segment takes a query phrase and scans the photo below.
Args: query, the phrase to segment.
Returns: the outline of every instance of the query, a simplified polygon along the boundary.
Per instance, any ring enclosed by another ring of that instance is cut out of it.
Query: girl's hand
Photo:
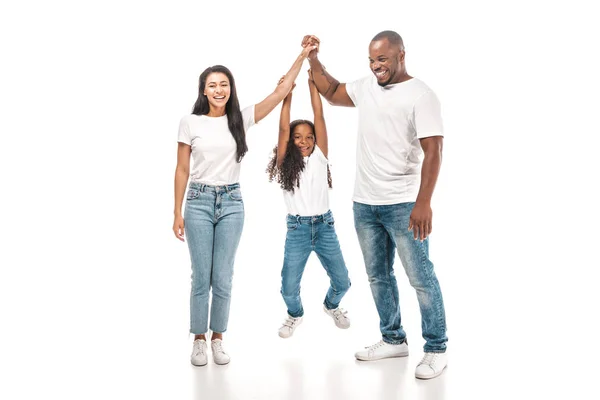
[[[312,73],[312,70],[310,69],[307,70],[309,78],[308,79],[309,85],[314,85],[314,81]]]
[[[180,214],[179,216],[175,216],[175,218],[173,226],[173,230],[177,239],[181,240],[183,243],[184,239],[185,230],[184,232],[184,219]]]
[[[291,94],[291,93],[296,86],[296,85],[295,81],[292,85],[292,89],[291,87],[289,94],[288,92],[288,95]],[[277,86],[278,85],[280,85],[283,81],[285,77],[285,76],[286,75],[282,76],[278,82]]]

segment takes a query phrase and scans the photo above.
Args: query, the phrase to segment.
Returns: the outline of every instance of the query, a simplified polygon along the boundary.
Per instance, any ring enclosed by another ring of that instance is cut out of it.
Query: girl
[[[300,283],[304,269],[310,254],[314,250],[330,278],[330,287],[324,299],[324,311],[332,317],[337,327],[344,329],[350,327],[350,321],[343,309],[339,307],[340,301],[351,285],[334,226],[334,217],[329,209],[328,190],[331,186],[331,179],[327,161],[328,147],[328,140],[321,99],[309,69],[309,87],[315,123],[305,120],[296,120],[290,123],[291,92],[285,97],[281,111],[278,144],[267,169],[270,181],[276,180],[281,186],[288,212],[287,219],[287,231],[282,272],[282,284],[281,293],[287,307],[287,318],[279,330],[279,337],[289,338],[301,322],[304,313],[300,297]]]
[[[235,254],[241,236],[244,219],[244,208],[239,183],[240,163],[247,150],[246,131],[253,125],[266,117],[289,92],[308,54],[313,48],[303,50],[274,92],[259,103],[240,110],[234,78],[227,68],[219,65],[207,68],[199,77],[199,94],[191,115],[182,117],[179,127],[177,165],[175,176],[175,202],[173,230],[177,238],[183,241],[186,235],[192,266],[192,281],[190,305],[191,319],[190,332],[195,335],[191,359],[192,365],[207,365],[207,352],[206,335],[210,321],[211,346],[214,362],[218,364],[228,364],[230,359],[222,344],[223,334],[227,329]],[[184,194],[190,173],[190,155],[193,159],[184,217],[181,212]],[[212,287],[212,296],[209,319],[209,293]]]

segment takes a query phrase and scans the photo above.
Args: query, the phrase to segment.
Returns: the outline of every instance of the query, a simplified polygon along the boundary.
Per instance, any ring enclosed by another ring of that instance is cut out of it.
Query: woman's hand
[[[185,235],[184,228],[184,219],[181,215],[177,215],[174,220],[173,229],[174,232],[176,237],[183,242],[184,241],[184,233]]]

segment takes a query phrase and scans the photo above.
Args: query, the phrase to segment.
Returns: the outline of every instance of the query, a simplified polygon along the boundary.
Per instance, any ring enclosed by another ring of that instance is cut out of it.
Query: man
[[[357,359],[367,361],[409,355],[406,334],[402,327],[397,283],[393,270],[395,247],[411,285],[416,290],[421,314],[425,354],[415,371],[416,378],[427,379],[439,376],[447,365],[445,313],[441,290],[428,254],[428,237],[432,230],[431,200],[441,165],[443,138],[443,131],[439,100],[433,91],[421,80],[408,75],[405,65],[405,51],[402,39],[398,33],[384,30],[374,37],[369,46],[369,62],[373,75],[348,83],[340,83],[328,73],[318,59],[319,39],[312,35],[305,36],[301,45],[317,45],[316,49],[308,55],[314,81],[319,91],[331,105],[357,107],[359,114],[356,179],[353,200],[355,226],[363,255],[372,293],[380,319],[381,341],[355,354]]]

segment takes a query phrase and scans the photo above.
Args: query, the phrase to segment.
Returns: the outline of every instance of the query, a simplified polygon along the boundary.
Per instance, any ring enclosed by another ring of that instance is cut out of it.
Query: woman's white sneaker
[[[430,379],[439,376],[447,366],[447,355],[444,353],[438,353],[426,352],[423,358],[416,368],[415,374],[416,378],[423,379]]]
[[[337,327],[342,329],[346,329],[350,327],[350,320],[347,316],[347,311],[340,307],[333,309],[327,309],[324,304],[324,310],[334,321]]]
[[[225,351],[223,347],[221,339],[212,339],[211,342],[211,348],[213,355],[213,359],[216,364],[223,365],[230,363],[230,357]]]
[[[191,363],[196,366],[202,366],[206,365],[208,360],[207,353],[207,344],[205,340],[201,339],[196,339],[193,344],[193,350],[191,356]]]
[[[377,343],[371,346],[365,348],[365,350],[359,351],[355,353],[356,359],[364,361],[370,361],[382,359],[387,358],[399,357],[403,357],[408,356],[408,346],[406,340],[400,344],[390,344],[385,342],[382,340]]]
[[[294,332],[297,326],[301,324],[302,320],[302,317],[296,317],[298,318],[291,317],[288,313],[288,315],[282,326],[280,327],[279,332],[279,336],[283,338],[289,338]]]

